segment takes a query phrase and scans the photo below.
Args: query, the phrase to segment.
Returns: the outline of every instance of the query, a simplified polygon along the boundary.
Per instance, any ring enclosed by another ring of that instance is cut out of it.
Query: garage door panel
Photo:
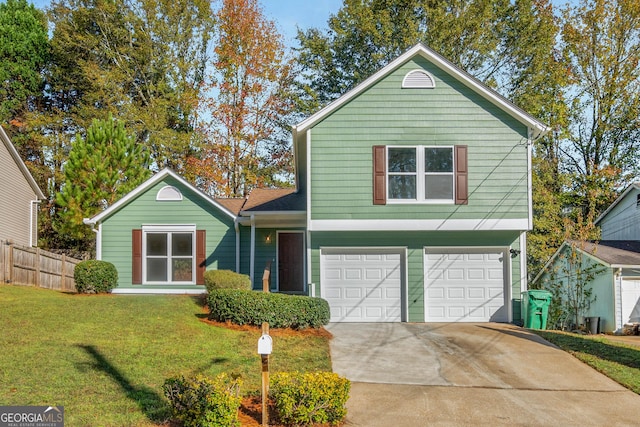
[[[367,280],[378,280],[382,279],[383,275],[383,272],[378,269],[367,269],[366,272],[365,276]]]
[[[458,269],[452,268],[450,269],[445,271],[443,276],[441,277],[445,277],[449,280],[453,280],[464,279],[464,270],[462,269]]]
[[[486,274],[485,276],[486,270],[478,268],[471,268],[467,270],[467,279],[470,280],[485,280],[486,276]]]
[[[329,269],[325,270],[325,277],[331,280],[340,280],[341,278],[341,270],[337,269]]]
[[[344,298],[347,299],[355,299],[359,300],[362,299],[363,295],[362,296],[363,290],[359,288],[343,288],[343,291],[337,293],[344,293]]]
[[[471,322],[508,321],[508,316],[505,297],[506,293],[503,260],[504,255],[501,251],[464,253],[464,248],[458,253],[439,252],[433,249],[427,249],[425,255],[425,320],[436,322]]]
[[[467,297],[470,299],[483,300],[486,298],[486,290],[482,288],[469,288],[467,293]]]
[[[438,299],[444,299],[444,295],[445,289],[443,288],[432,288],[428,289],[426,294],[428,298],[433,300]]]
[[[322,279],[321,284],[321,295],[328,301],[331,308],[331,321],[364,322],[389,322],[401,320],[401,286],[402,280],[401,253],[386,253],[379,250],[361,249],[353,248],[339,254],[335,252],[341,250],[329,250],[321,254]],[[331,273],[335,270],[339,270],[340,274]]]
[[[464,299],[465,297],[465,292],[464,288],[456,288],[452,287],[447,289],[447,297],[450,299]]]

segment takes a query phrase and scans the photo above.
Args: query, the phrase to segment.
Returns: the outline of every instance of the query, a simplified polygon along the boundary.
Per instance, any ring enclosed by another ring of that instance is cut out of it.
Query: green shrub
[[[118,280],[118,274],[115,266],[109,262],[97,260],[85,260],[76,265],[74,271],[74,277],[76,290],[80,293],[107,293],[117,286]]]
[[[208,291],[219,289],[235,289],[252,290],[251,278],[247,275],[237,273],[230,270],[209,270],[204,273],[205,285]]]
[[[350,387],[350,381],[332,372],[298,373],[277,373],[272,376],[270,387],[270,396],[273,401],[279,421],[285,424],[302,425],[308,425],[314,423],[326,423],[337,424],[345,419],[347,411],[345,406],[349,397]]]
[[[317,328],[327,324],[330,319],[329,305],[324,299],[314,297],[229,289],[211,290],[208,296],[209,315],[210,319],[224,322],[229,321],[235,324],[242,325],[246,324],[258,326],[267,321],[272,328],[292,328],[296,329]]]
[[[238,412],[241,402],[239,392],[240,384],[239,380],[230,380],[225,374],[221,374],[214,379],[207,378],[200,375],[189,379],[183,376],[167,379],[163,386],[163,392],[169,401],[174,419],[180,420],[184,427],[200,427],[239,426]]]

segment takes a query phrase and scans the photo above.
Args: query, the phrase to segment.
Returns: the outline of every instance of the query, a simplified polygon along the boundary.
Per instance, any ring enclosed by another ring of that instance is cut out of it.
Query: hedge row
[[[264,322],[268,322],[270,327],[302,329],[307,328],[318,328],[328,323],[330,319],[330,312],[328,303],[323,299],[313,297],[230,289],[219,289],[210,291],[208,296],[209,318],[213,320],[224,322],[228,321],[235,324],[242,325],[246,324],[259,326]]]
[[[247,275],[237,273],[230,270],[209,270],[204,273],[204,282],[208,292],[218,289],[237,289],[252,290],[251,278]]]

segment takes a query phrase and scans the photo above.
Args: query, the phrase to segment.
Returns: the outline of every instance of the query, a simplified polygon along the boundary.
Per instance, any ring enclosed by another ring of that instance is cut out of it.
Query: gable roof
[[[550,131],[549,127],[536,119],[492,89],[488,87],[472,76],[459,68],[445,58],[423,44],[419,43],[411,48],[348,92],[311,116],[293,127],[294,133],[294,139],[297,133],[305,131],[360,94],[412,58],[416,56],[421,56],[468,87],[529,128],[533,130],[532,138],[534,139],[545,134]]]
[[[219,209],[232,219],[236,219],[236,214],[228,208],[224,206],[171,170],[172,169],[165,168],[134,189],[115,203],[103,211],[90,218],[85,218],[83,222],[88,225],[94,225],[104,220],[119,210],[131,201],[165,178],[170,177],[175,179],[188,188],[193,191],[204,200],[211,205]]]
[[[607,209],[595,220],[594,224],[598,224],[601,220],[605,218],[612,209],[618,204],[634,189],[640,190],[640,182],[636,182],[629,185],[625,190]]]
[[[640,266],[640,241],[634,241],[604,240],[599,242],[587,242],[582,249],[582,250],[614,267],[627,266]]]
[[[573,246],[576,250],[596,259],[612,268],[635,268],[640,267],[640,241],[628,241],[610,240],[583,242],[572,240],[566,240],[550,258],[544,266],[531,282],[534,283],[547,271],[549,267],[565,248]]]
[[[44,195],[22,159],[3,128],[0,125],[0,138],[6,147],[11,156],[16,164],[20,170],[25,179],[36,195],[37,199],[45,199]]]
[[[218,203],[223,206],[235,215],[238,215],[246,202],[246,198],[215,198],[214,200]]]
[[[258,212],[281,211],[304,211],[306,206],[306,199],[293,188],[279,189],[263,189],[257,188],[252,190],[242,211],[245,212]]]

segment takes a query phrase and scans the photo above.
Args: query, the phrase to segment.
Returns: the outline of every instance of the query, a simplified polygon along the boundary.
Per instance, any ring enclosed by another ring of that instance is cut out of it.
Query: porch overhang
[[[257,228],[291,228],[306,227],[306,211],[242,211],[239,215],[238,223],[243,226],[250,226],[254,225]]]

